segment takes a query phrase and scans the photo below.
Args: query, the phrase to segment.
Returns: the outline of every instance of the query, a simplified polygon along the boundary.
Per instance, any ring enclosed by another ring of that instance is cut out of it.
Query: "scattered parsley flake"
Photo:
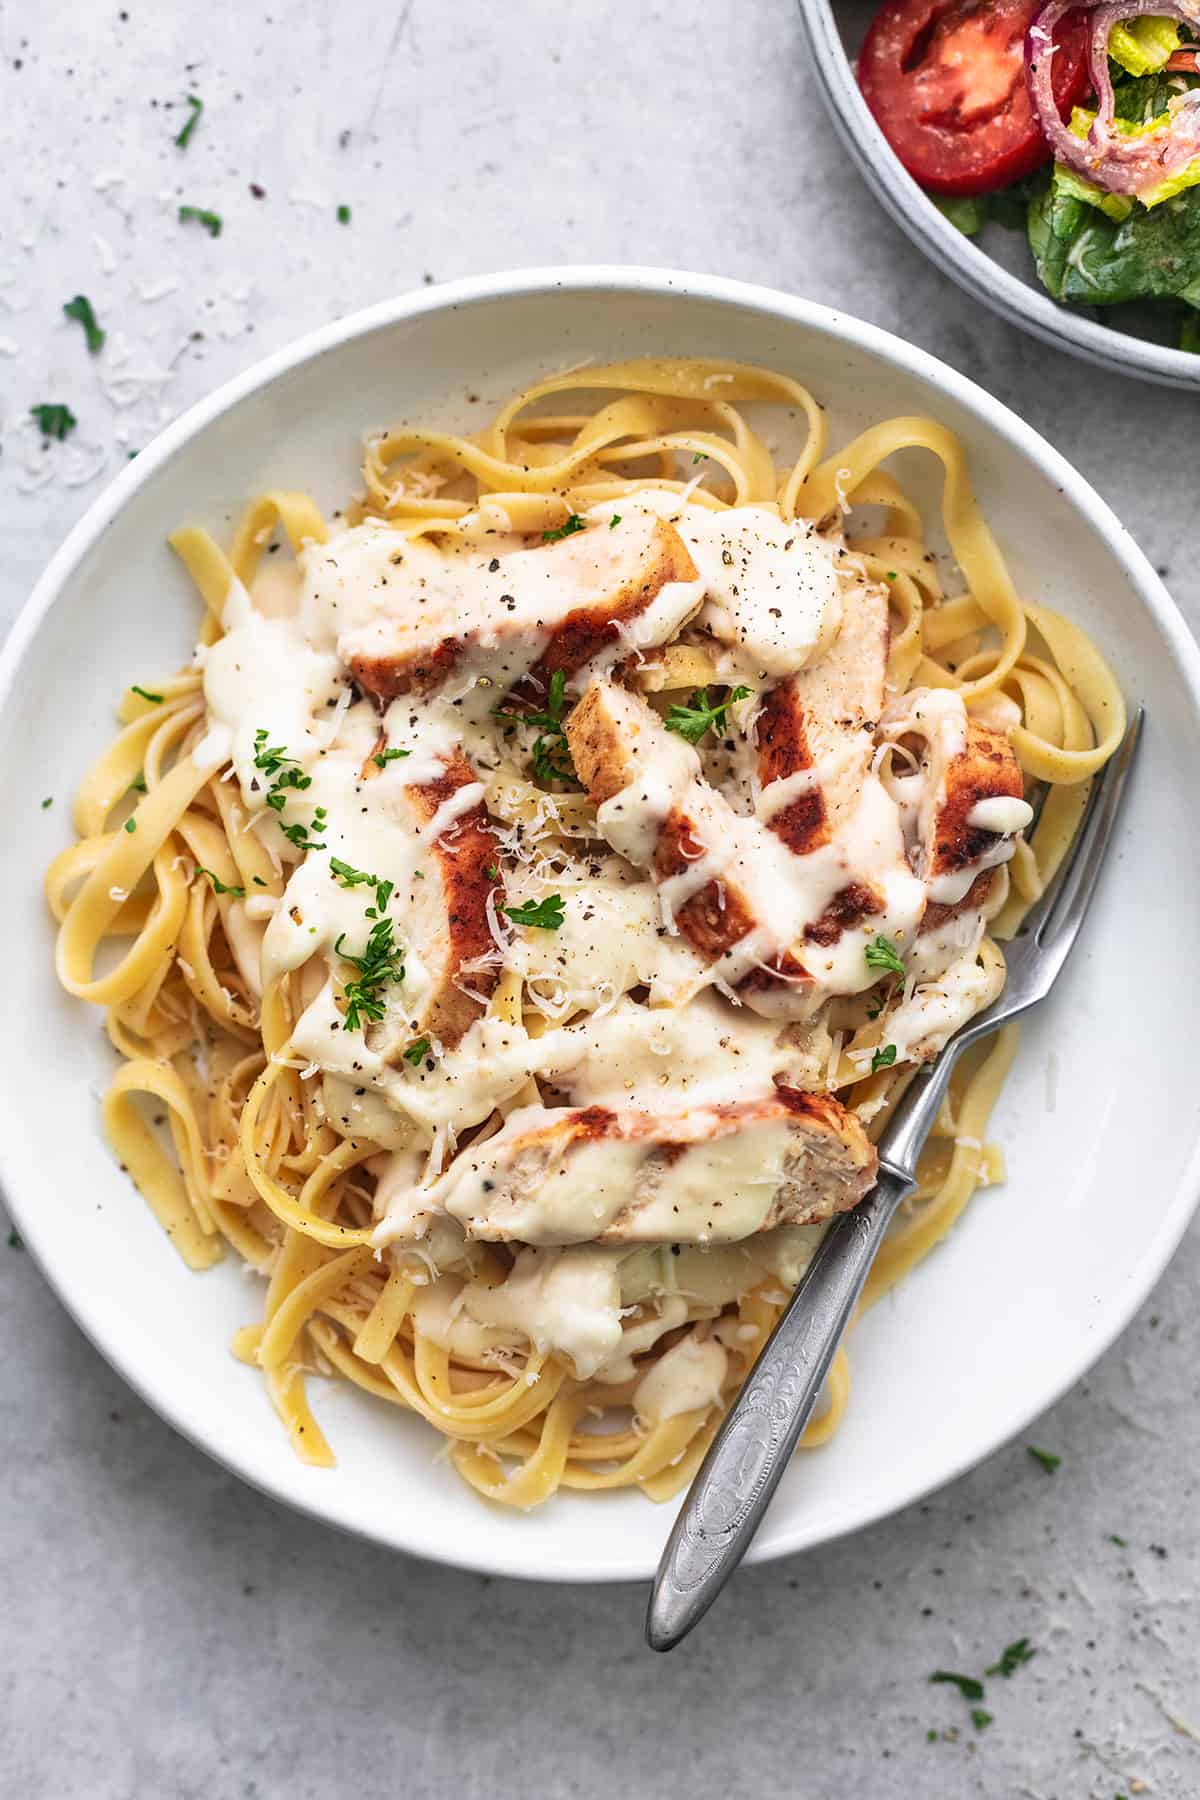
[[[1031,1445],[1027,1449],[1027,1454],[1042,1467],[1047,1474],[1053,1475],[1061,1464],[1062,1459],[1059,1455]]]
[[[894,943],[880,934],[865,949],[865,959],[869,967],[886,969],[902,977],[906,974],[904,962]]]
[[[178,219],[180,223],[194,222],[200,224],[215,239],[221,235],[223,228],[223,219],[219,214],[212,210],[184,204],[178,208]]]
[[[244,897],[245,891],[243,886],[224,884],[213,871],[201,865],[196,865],[194,872],[196,876],[202,875],[207,876],[211,883],[214,892],[219,895],[228,895],[240,898]]]
[[[566,677],[564,671],[558,670],[551,675],[545,710],[518,714],[501,709],[496,716],[539,728],[539,735],[532,748],[533,769],[537,780],[557,781],[578,790],[582,788],[576,773],[567,740],[563,719]]]
[[[132,685],[130,691],[152,704],[163,704],[166,696],[148,690],[138,685]]]
[[[984,1699],[984,1689],[982,1683],[975,1678],[944,1670],[937,1670],[928,1678],[932,1684],[951,1684],[956,1686],[964,1699],[973,1701]]]
[[[376,916],[361,956],[354,956],[343,949],[345,934],[340,935],[334,946],[335,953],[358,970],[357,978],[345,984],[346,1011],[342,1028],[349,1031],[358,1030],[364,1020],[379,1021],[385,1016],[385,1007],[381,996],[384,986],[402,981],[405,973],[402,950],[394,941],[392,919]],[[390,897],[391,883],[377,884],[377,895],[385,889]]]
[[[351,888],[363,885],[374,887],[378,885],[378,877],[357,869],[335,857],[330,858],[331,873],[345,886]]]
[[[543,543],[555,542],[586,529],[586,521],[579,515],[571,513],[564,524],[559,528],[543,531],[542,537]]]
[[[615,528],[621,521],[622,515],[614,513],[610,518],[609,525],[610,530]]]
[[[693,465],[703,460],[707,460],[707,456],[706,453],[696,452],[692,458]]]
[[[506,907],[502,909],[514,922],[520,925],[550,930],[558,930],[564,923],[564,902],[560,895],[556,894],[536,903],[530,901],[515,907]]]
[[[886,579],[889,581],[894,581],[897,577],[897,571],[893,570],[888,570],[886,573]]]
[[[49,809],[53,803],[53,796],[48,796],[42,800],[41,805],[42,810]]]
[[[998,1662],[986,1669],[985,1673],[989,1676],[998,1675],[1009,1679],[1017,1668],[1030,1661],[1038,1653],[1030,1645],[1026,1636],[1005,1647]]]
[[[143,771],[139,773],[130,786],[129,792],[135,792],[141,794],[146,794],[148,790]]]
[[[14,1228],[9,1230],[7,1241],[8,1246],[11,1250],[20,1251],[24,1250],[24,1246],[23,1241],[16,1230]]]
[[[429,1051],[430,1047],[430,1041],[428,1037],[423,1037],[411,1045],[403,1052],[404,1060],[414,1067],[419,1066]]]
[[[387,748],[381,752],[375,753],[372,758],[373,762],[381,769],[385,768],[389,762],[409,757],[411,752],[405,749],[397,748]]]
[[[872,1057],[871,1066],[871,1073],[893,1066],[897,1058],[897,1046],[890,1043],[875,1051]]]
[[[125,821],[123,829],[126,833],[131,834],[137,831],[137,824],[135,818],[131,817]]]
[[[300,822],[285,824],[280,819],[280,829],[285,837],[296,847],[304,852],[325,850],[325,844],[317,842],[311,832],[322,833],[326,828],[327,820],[326,809],[319,807],[314,812],[311,827]]]
[[[939,1734],[935,1728],[929,1728],[926,1733],[926,1738],[927,1742],[933,1742],[937,1741]]]
[[[1126,1538],[1114,1533],[1109,1535],[1108,1541],[1119,1547],[1125,1548],[1128,1547]]]
[[[343,225],[348,225],[351,221],[351,209],[348,205],[340,204],[336,210],[336,214],[337,222]]]
[[[39,403],[30,408],[31,415],[35,420],[44,438],[62,442],[77,425],[76,417],[66,405],[58,403]]]
[[[63,312],[69,318],[81,324],[84,330],[87,348],[90,354],[94,355],[99,353],[105,341],[106,333],[99,327],[91,302],[84,295],[78,295],[63,305]]]
[[[488,880],[493,883],[499,879],[498,871],[495,865],[488,865],[485,870],[485,874]]]
[[[739,685],[731,691],[725,700],[714,704],[710,704],[707,687],[693,692],[689,705],[674,704],[670,707],[665,724],[667,730],[677,733],[695,747],[712,730],[719,731],[725,728],[727,709],[734,703],[751,696],[752,689]]]
[[[204,103],[199,97],[193,94],[184,95],[185,104],[192,109],[191,114],[174,140],[175,145],[182,149],[186,148],[204,110]]]
[[[971,1709],[970,1718],[975,1729],[981,1731],[993,1722],[993,1715],[982,1708],[975,1707]]]
[[[261,887],[265,887],[269,884],[264,879],[255,875],[253,878],[253,884]]]

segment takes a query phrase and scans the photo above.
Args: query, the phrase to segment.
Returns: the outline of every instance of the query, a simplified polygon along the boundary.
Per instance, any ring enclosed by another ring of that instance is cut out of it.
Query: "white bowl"
[[[1082,1374],[1132,1316],[1174,1249],[1196,1200],[1199,1105],[1192,1045],[1200,1009],[1200,964],[1192,945],[1200,866],[1200,656],[1150,567],[1104,503],[1039,436],[962,376],[884,332],[783,294],[712,278],[634,268],[518,272],[415,293],[327,327],[236,380],[167,429],[91,508],[40,581],[0,661],[0,769],[12,843],[0,905],[0,933],[10,945],[6,1034],[0,1042],[0,1180],[21,1233],[55,1289],[100,1350],[165,1418],[211,1454],[274,1497],[381,1543],[460,1565],[521,1576],[591,1580],[647,1576],[671,1518],[636,1494],[559,1498],[529,1517],[487,1506],[456,1479],[429,1427],[342,1384],[311,1383],[316,1409],[340,1460],[332,1472],[295,1462],[258,1376],[228,1353],[233,1330],[258,1315],[261,1290],[230,1262],[203,1276],[185,1270],[101,1138],[97,1098],[111,1065],[98,1014],[58,990],[40,881],[44,864],[69,838],[69,799],[86,765],[110,737],[118,691],[177,667],[194,642],[197,606],[163,539],[183,519],[226,533],[245,497],[269,485],[309,486],[330,509],[355,488],[361,432],[397,420],[470,424],[535,375],[590,359],[656,353],[728,356],[777,366],[808,381],[829,407],[834,442],[886,414],[929,412],[963,436],[981,498],[1025,592],[1070,614],[1095,635],[1150,718],[1123,835],[1084,938],[1054,1002],[1031,1025],[994,1125],[1009,1154],[1009,1185],[978,1196],[950,1240],[853,1334],[854,1391],[847,1424],[831,1447],[796,1460],[752,1553],[762,1559],[813,1545],[893,1511],[965,1469],[1025,1425]],[[933,471],[910,452],[905,477],[934,497]]]

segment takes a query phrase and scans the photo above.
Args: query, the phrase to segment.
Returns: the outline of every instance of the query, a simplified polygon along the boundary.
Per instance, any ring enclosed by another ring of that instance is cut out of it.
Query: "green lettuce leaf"
[[[1179,25],[1170,18],[1148,15],[1116,25],[1109,35],[1108,56],[1130,75],[1141,77],[1161,69],[1180,44]]]
[[[1040,279],[1055,298],[1084,305],[1107,305],[1146,299],[1189,297],[1190,287],[1200,296],[1200,206],[1189,196],[1172,198],[1150,211],[1138,205],[1123,221],[1109,218],[1093,204],[1056,181],[1030,207],[1028,232]]]

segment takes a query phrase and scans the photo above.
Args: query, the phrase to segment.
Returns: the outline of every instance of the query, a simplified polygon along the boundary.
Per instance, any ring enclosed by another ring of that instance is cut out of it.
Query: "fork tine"
[[[1081,828],[1064,869],[1038,909],[1042,916],[1029,922],[1040,950],[1054,946],[1064,957],[1082,924],[1097,882],[1118,815],[1123,793],[1140,738],[1145,710],[1140,706],[1134,711],[1119,747],[1095,783]]]

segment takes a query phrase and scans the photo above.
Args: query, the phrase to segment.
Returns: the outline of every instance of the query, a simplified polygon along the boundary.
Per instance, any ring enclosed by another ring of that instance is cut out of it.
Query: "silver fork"
[[[1008,980],[999,998],[951,1038],[937,1060],[920,1071],[901,1098],[879,1142],[879,1180],[863,1202],[832,1225],[719,1430],[693,1482],[661,1558],[648,1609],[646,1635],[650,1647],[664,1652],[679,1642],[708,1610],[748,1549],[812,1411],[878,1249],[900,1203],[916,1185],[916,1163],[943,1100],[958,1056],[970,1045],[1040,1002],[1049,992],[1079,932],[1104,862],[1145,714],[1139,706],[1114,757],[1094,783],[1080,831],[1055,881],[1029,912],[1018,935],[1005,947]]]

